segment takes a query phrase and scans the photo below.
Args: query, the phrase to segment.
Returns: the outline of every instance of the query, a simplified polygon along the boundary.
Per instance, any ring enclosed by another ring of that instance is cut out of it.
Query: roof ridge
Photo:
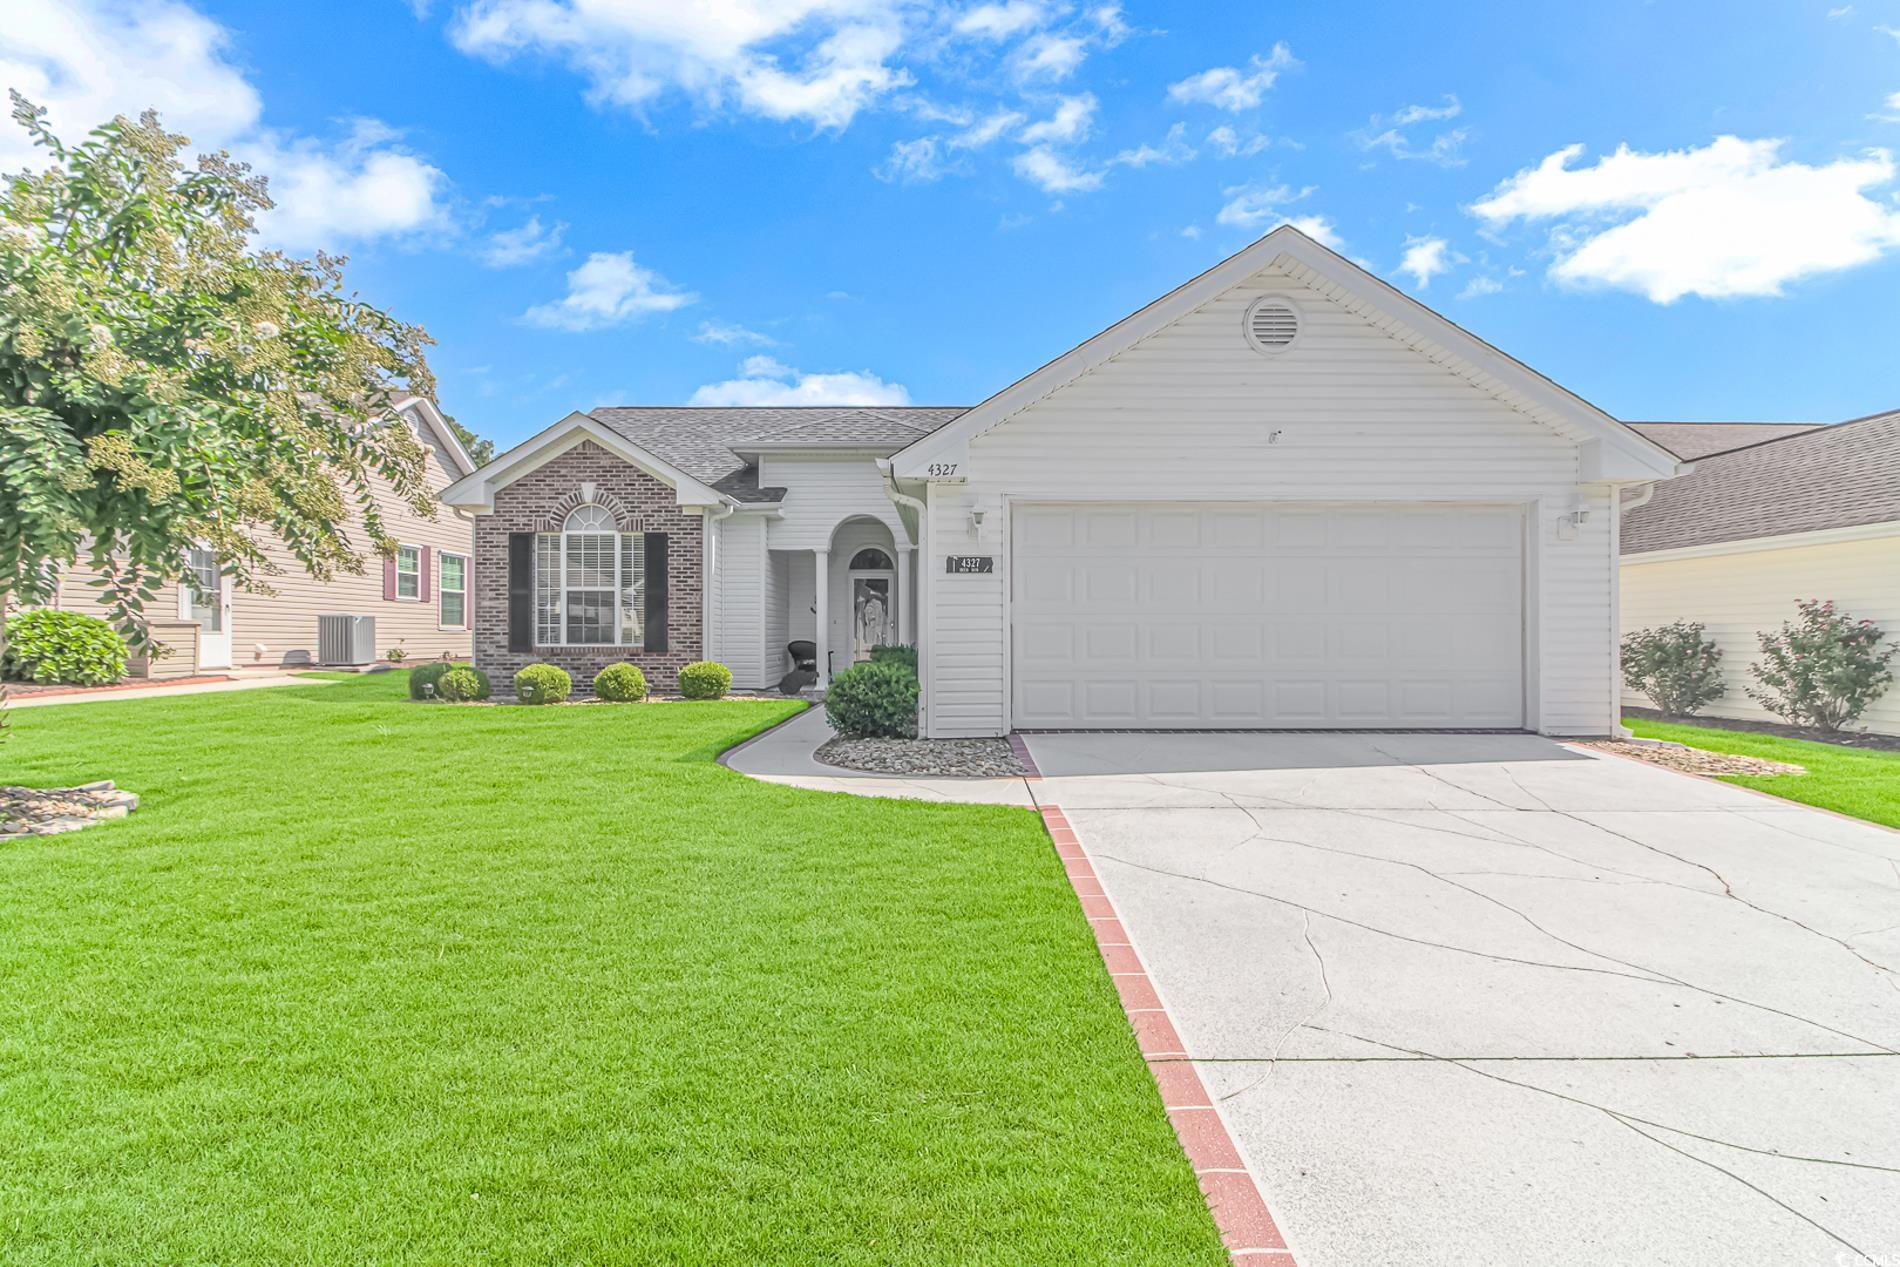
[[[1833,435],[1844,429],[1860,424],[1885,420],[1900,419],[1900,410],[1891,410],[1838,422],[1815,424],[1806,430],[1770,438],[1709,455],[1696,461],[1705,462],[1717,457],[1723,457],[1771,446],[1809,438],[1819,435]]]

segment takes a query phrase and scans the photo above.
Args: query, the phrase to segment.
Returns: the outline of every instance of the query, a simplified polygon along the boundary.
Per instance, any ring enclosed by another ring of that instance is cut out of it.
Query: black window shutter
[[[508,649],[512,652],[531,652],[533,648],[534,622],[534,554],[535,534],[516,532],[508,536]]]
[[[645,617],[646,625],[644,647],[647,651],[668,651],[668,534],[650,532],[645,534]]]

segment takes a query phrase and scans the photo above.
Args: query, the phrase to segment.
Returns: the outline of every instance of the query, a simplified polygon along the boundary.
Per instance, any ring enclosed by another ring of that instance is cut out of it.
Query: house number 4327
[[[950,463],[938,462],[929,464],[927,468],[927,474],[932,477],[943,477],[954,476],[958,469],[958,463]]]

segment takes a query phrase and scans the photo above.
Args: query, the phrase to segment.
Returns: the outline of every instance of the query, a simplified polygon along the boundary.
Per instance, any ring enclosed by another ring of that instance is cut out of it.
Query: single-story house
[[[972,408],[602,409],[570,415],[449,488],[444,499],[476,516],[475,663],[503,676],[534,660],[566,665],[584,686],[605,663],[631,659],[663,686],[682,663],[708,656],[729,664],[737,687],[767,688],[788,670],[787,642],[815,641],[820,673],[837,674],[880,642],[915,643],[920,654],[923,734],[942,738],[1061,728],[1451,728],[1603,735],[1618,726],[1617,505],[1625,490],[1677,474],[1676,456],[1292,228],[1284,226]]]
[[[1798,599],[1833,600],[1845,613],[1872,620],[1900,638],[1900,410],[1835,424],[1632,424],[1640,431],[1694,463],[1694,473],[1656,487],[1649,501],[1626,512],[1622,529],[1622,621],[1625,632],[1686,620],[1699,622],[1722,652],[1726,692],[1703,711],[1709,716],[1773,720],[1773,716],[1746,695],[1750,664],[1759,658],[1758,634],[1795,618]],[[1873,731],[1900,734],[1900,689],[1893,689],[1869,708],[1860,723]],[[1625,692],[1628,704],[1648,705],[1646,698]]]
[[[471,648],[472,527],[467,518],[443,507],[432,518],[420,515],[372,472],[372,495],[389,533],[401,544],[393,559],[371,558],[365,573],[315,580],[275,534],[260,535],[263,552],[279,571],[263,578],[271,592],[237,588],[210,549],[191,550],[181,579],[164,583],[146,612],[165,653],[155,665],[135,661],[135,671],[168,677],[240,667],[283,667],[324,662],[319,643],[319,615],[372,617],[374,656],[399,647],[409,659],[468,658]],[[395,417],[413,430],[426,449],[426,485],[436,493],[475,470],[474,460],[433,401],[407,393],[393,401]],[[93,574],[83,564],[62,570],[52,606],[92,614],[100,610]],[[357,550],[370,549],[355,510],[347,529]]]

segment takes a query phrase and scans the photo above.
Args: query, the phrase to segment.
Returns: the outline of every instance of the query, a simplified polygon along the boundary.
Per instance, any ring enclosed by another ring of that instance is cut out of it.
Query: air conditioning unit
[[[377,657],[374,617],[343,614],[319,614],[318,619],[318,660],[320,664],[362,665],[374,662]]]

